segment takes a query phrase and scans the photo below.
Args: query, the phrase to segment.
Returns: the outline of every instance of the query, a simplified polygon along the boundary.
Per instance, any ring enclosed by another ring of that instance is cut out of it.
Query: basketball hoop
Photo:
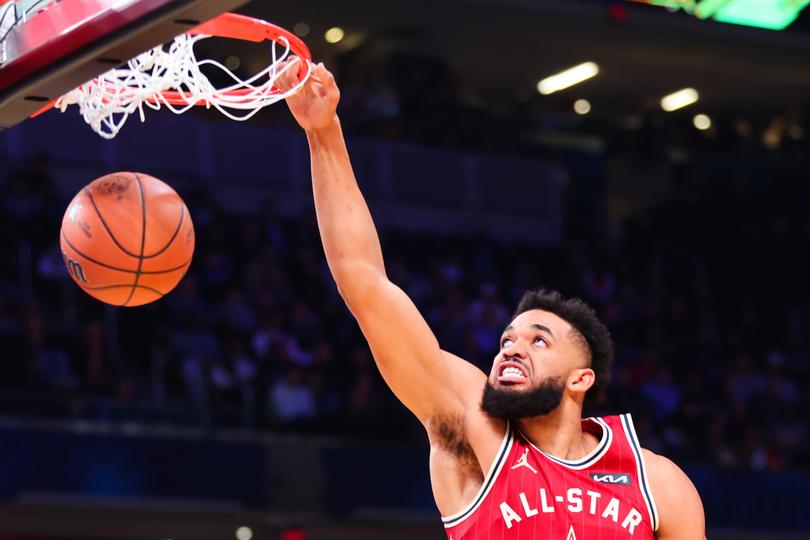
[[[80,114],[93,130],[106,139],[114,138],[132,113],[138,112],[141,122],[145,121],[145,107],[154,110],[165,108],[176,114],[184,113],[194,106],[214,107],[227,117],[240,121],[249,119],[261,109],[282,100],[298,91],[307,80],[311,71],[311,55],[306,45],[297,37],[284,29],[264,21],[233,13],[224,13],[178,36],[169,45],[156,47],[128,61],[126,65],[109,71],[79,86],[38,111],[35,116],[55,106],[64,112],[69,105],[78,105]],[[248,78],[242,79],[225,66],[211,59],[197,59],[194,50],[195,43],[209,37],[233,38],[259,43],[266,40],[271,42],[271,59],[268,67]],[[281,92],[274,84],[277,78],[289,69],[298,69],[302,80],[287,92]],[[216,68],[234,82],[227,87],[217,88],[201,70],[201,65]],[[288,64],[279,69],[279,64],[292,56],[297,56],[301,61]]]

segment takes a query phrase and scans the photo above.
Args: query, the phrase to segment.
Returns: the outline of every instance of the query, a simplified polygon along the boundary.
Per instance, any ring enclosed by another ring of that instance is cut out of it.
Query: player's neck
[[[582,423],[581,408],[574,403],[564,401],[552,412],[545,416],[517,420],[518,429],[529,441],[544,452],[558,458],[568,460],[576,460],[589,454],[598,445],[598,440],[592,435],[582,431]]]

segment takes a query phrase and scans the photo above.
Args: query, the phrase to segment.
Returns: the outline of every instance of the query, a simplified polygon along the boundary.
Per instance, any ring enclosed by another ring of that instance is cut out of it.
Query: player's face
[[[537,309],[525,312],[516,317],[501,335],[499,352],[495,358],[490,376],[490,382],[494,387],[519,391],[526,390],[550,378],[565,377],[572,368],[581,367],[581,352],[569,336],[572,328],[569,323],[552,313]]]
[[[556,315],[542,310],[531,310],[518,315],[504,331],[500,340],[500,350],[494,360],[482,403],[485,410],[494,416],[516,418],[547,414],[559,405],[570,376],[574,370],[585,367],[581,349],[570,337],[571,325]]]

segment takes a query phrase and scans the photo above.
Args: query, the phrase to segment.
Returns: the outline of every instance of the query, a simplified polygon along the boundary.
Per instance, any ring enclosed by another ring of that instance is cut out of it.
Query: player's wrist
[[[312,144],[321,144],[338,139],[342,136],[340,121],[336,113],[334,114],[330,120],[321,125],[304,130],[311,145]]]

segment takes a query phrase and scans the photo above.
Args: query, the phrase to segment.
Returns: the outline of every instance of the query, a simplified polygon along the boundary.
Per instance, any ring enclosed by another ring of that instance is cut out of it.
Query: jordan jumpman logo
[[[528,462],[528,456],[529,448],[526,448],[521,456],[515,464],[511,468],[512,470],[516,469],[520,467],[525,467],[532,471],[535,475],[537,472]]]

